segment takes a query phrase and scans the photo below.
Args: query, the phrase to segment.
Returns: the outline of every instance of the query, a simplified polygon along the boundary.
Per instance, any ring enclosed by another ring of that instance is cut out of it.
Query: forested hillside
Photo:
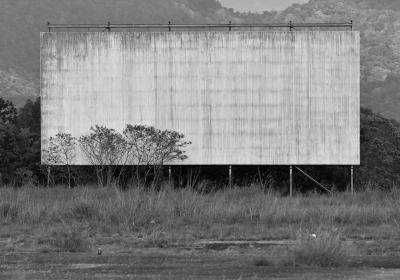
[[[332,22],[354,20],[355,25],[355,29],[361,31],[361,98],[362,105],[367,107],[389,118],[400,120],[400,29],[400,1],[390,0],[377,1],[371,0],[310,0],[309,3],[301,5],[293,5],[287,9],[279,13],[273,12],[266,12],[256,17],[258,21],[279,22],[292,20],[296,22]],[[251,15],[246,17],[246,20],[251,20]]]
[[[279,22],[292,20],[299,22],[321,22],[354,20],[356,29],[362,32],[362,105],[367,107],[387,117],[400,120],[400,0],[312,0],[306,4],[296,4],[281,12],[266,12],[262,14],[246,13],[239,13],[221,6],[217,0],[102,0],[70,0],[66,1],[44,0],[2,0],[0,6],[0,31],[2,35],[0,42],[0,95],[12,100],[18,105],[22,105],[24,100],[38,95],[39,73],[39,31],[46,31],[46,22],[71,23],[102,23],[108,21],[119,23],[125,22],[134,23],[164,23],[170,20],[181,23],[198,22],[226,22],[230,20],[237,22]]]
[[[115,23],[165,23],[171,20],[178,23],[197,22],[214,22],[219,21],[225,11],[218,2],[211,0],[117,0],[34,0],[0,0],[0,31],[2,35],[0,42],[0,96],[11,100],[21,107],[27,98],[33,98],[38,95],[39,90],[39,33],[47,31],[47,22],[68,23],[104,23],[108,21]]]

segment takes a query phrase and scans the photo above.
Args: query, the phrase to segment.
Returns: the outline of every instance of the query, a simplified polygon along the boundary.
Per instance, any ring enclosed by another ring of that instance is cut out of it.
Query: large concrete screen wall
[[[61,132],[71,133],[75,138],[87,133],[92,125],[99,124],[122,131],[126,124],[145,124],[161,129],[172,129],[184,134],[192,144],[187,149],[188,160],[175,164],[191,164],[212,165],[216,164],[305,165],[329,164],[336,165],[357,165],[360,161],[359,117],[360,95],[359,77],[360,69],[359,32],[334,31],[330,32],[311,32],[167,32],[41,33],[41,42],[42,148],[47,147],[49,137]],[[75,164],[88,164],[79,152]]]

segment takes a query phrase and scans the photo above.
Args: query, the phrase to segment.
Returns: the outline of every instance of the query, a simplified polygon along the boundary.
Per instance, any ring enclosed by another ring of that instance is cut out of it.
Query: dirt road
[[[72,279],[76,280],[91,279],[197,279],[300,279],[307,280],[316,279],[349,279],[372,280],[391,279],[396,280],[400,279],[400,269],[396,267],[400,262],[400,258],[392,257],[377,259],[371,257],[352,266],[332,269],[318,268],[299,268],[289,267],[255,266],[254,261],[255,256],[253,252],[225,250],[220,252],[170,249],[140,249],[125,253],[113,253],[108,255],[106,251],[99,257],[95,252],[79,254],[65,253],[0,253],[0,279],[35,279],[39,280],[56,279]]]

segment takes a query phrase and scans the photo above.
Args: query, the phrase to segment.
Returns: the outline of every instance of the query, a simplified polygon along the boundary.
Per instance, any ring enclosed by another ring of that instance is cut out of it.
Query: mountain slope
[[[322,22],[355,20],[355,29],[361,30],[362,42],[361,54],[362,58],[362,104],[387,117],[400,120],[400,41],[400,0],[312,0],[305,4],[296,4],[281,12],[265,12],[261,14],[249,13],[239,13],[223,7],[215,0],[53,0],[0,0],[0,31],[2,35],[0,42],[0,88],[0,95],[16,100],[13,96],[31,98],[38,94],[39,68],[39,32],[47,30],[46,21],[61,23],[104,23],[108,21],[116,23],[165,23],[171,20],[179,23],[224,22],[231,20],[235,22],[287,22],[291,20],[299,22]],[[10,88],[9,80],[14,81],[11,87],[15,88],[14,93],[5,93],[1,88]],[[14,78],[17,74],[23,87],[16,87]]]
[[[216,1],[157,0],[84,0],[69,0],[65,1],[47,0],[2,0],[0,11],[0,29],[4,40],[0,40],[0,54],[1,68],[5,69],[12,68],[24,75],[38,79],[39,55],[39,32],[47,31],[46,22],[66,23],[105,23],[109,21],[116,23],[165,23],[171,20],[178,22],[192,22],[215,21],[214,13],[221,7]]]
[[[14,70],[10,69],[6,71],[0,69],[0,97],[10,100],[18,107],[22,107],[25,103],[27,99],[34,99],[37,95],[39,91],[38,83],[33,82],[28,80],[24,77],[20,75],[16,72]]]
[[[47,22],[66,23],[104,23],[108,21],[115,23],[166,23],[170,20],[177,22],[217,22],[220,16],[219,10],[224,11],[221,5],[213,0],[190,1],[186,0],[88,0],[0,0],[0,32],[2,36],[0,43],[0,96],[11,100],[19,105],[29,98],[33,98],[38,95],[39,81],[39,33],[47,30]],[[16,86],[15,76],[17,76],[20,86]],[[4,90],[12,87],[15,91]]]
[[[265,12],[257,17],[258,21],[279,22],[292,20],[296,22],[333,22],[354,20],[355,30],[360,30],[361,34],[361,85],[362,89],[361,98],[362,105],[372,109],[377,112],[387,117],[400,120],[400,15],[400,1],[386,0],[381,1],[369,0],[310,0],[309,3],[301,5],[296,4],[283,11],[278,13],[270,12]]]

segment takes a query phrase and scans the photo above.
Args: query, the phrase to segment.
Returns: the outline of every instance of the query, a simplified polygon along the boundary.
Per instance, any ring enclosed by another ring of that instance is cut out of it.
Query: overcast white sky
[[[221,4],[227,7],[235,9],[235,10],[247,12],[247,11],[258,12],[262,12],[262,11],[275,9],[276,10],[282,10],[295,3],[304,3],[309,1],[307,0],[219,0]]]

